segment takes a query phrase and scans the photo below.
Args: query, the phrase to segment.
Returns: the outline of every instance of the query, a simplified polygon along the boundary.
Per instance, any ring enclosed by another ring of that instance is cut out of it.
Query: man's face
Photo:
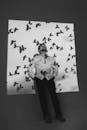
[[[40,54],[46,54],[46,50],[42,50],[41,49]]]
[[[46,46],[41,46],[40,51],[39,50],[40,54],[46,54],[47,53],[47,49]]]

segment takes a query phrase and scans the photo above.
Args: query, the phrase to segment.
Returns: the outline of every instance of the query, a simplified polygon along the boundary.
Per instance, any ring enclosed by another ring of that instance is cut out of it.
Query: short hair
[[[45,44],[43,43],[39,45],[38,48],[38,52],[42,51],[43,50],[47,52],[47,48]]]

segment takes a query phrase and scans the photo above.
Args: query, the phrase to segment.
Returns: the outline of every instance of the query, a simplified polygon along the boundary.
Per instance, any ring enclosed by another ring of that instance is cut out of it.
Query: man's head
[[[47,48],[45,44],[43,43],[44,44],[40,44],[38,47],[38,51],[41,55],[41,53],[46,53],[47,52]]]

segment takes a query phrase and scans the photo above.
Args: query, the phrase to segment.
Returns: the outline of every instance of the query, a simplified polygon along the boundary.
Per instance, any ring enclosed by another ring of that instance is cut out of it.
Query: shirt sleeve
[[[28,69],[28,76],[32,78],[32,80],[35,76],[36,71],[35,66],[35,58],[33,58],[29,64]]]
[[[55,60],[52,66],[53,76],[56,78],[58,75],[58,64]]]
[[[50,71],[46,74],[48,75],[46,75],[48,79],[50,79],[54,77],[55,79],[57,77],[58,73],[58,65],[55,60],[56,59],[52,58],[52,62],[53,62],[50,68]]]
[[[52,76],[56,78],[58,75],[58,64],[55,59],[54,57],[53,59],[53,63],[51,67],[51,74],[54,75]]]

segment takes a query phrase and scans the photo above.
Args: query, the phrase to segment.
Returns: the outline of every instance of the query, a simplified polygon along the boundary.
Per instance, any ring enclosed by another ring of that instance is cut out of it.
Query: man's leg
[[[50,114],[48,109],[46,95],[46,88],[44,87],[47,87],[43,85],[47,85],[46,84],[45,80],[43,81],[39,79],[36,78],[35,80],[36,86],[38,93],[37,91],[39,99],[41,108],[42,110],[43,115],[43,119],[46,119],[47,117],[47,121],[50,122],[51,122],[50,118]],[[49,119],[48,120],[48,118],[49,118]]]
[[[56,115],[57,118],[61,118],[61,121],[64,119],[62,114],[60,105],[57,95],[55,85],[53,78],[52,80],[48,81],[49,86],[48,87],[49,92],[51,96],[52,102]]]

